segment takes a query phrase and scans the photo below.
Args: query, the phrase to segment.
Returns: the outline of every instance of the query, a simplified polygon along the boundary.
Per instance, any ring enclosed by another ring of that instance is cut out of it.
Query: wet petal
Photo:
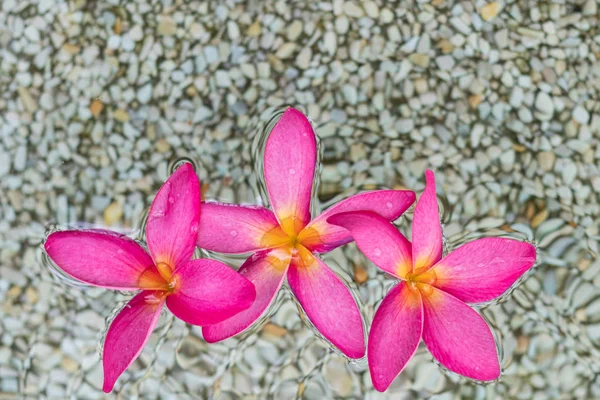
[[[433,171],[427,170],[425,174],[426,176],[426,186],[425,190],[417,202],[412,225],[412,246],[413,268],[414,272],[425,270],[435,264],[442,257],[442,233],[437,200],[436,193],[435,177]]]
[[[269,135],[266,145],[264,159],[264,174],[271,205],[284,231],[289,234],[297,234],[310,220],[310,201],[316,161],[316,138],[309,121],[299,110],[288,108]]]
[[[228,319],[218,324],[203,327],[202,331],[205,340],[210,343],[217,342],[233,336],[243,331],[249,327],[265,312],[276,296],[284,280],[289,263],[290,255],[284,251],[275,248],[274,250],[259,252],[250,257],[242,266],[238,271],[243,276],[254,284],[256,292],[256,299],[251,307]]]
[[[500,368],[497,351],[492,333],[483,318],[475,311],[467,305],[453,296],[431,286],[421,284],[424,314],[423,339],[432,355],[443,365],[450,370],[459,374],[476,380],[487,381],[497,379],[500,375]]]
[[[490,301],[498,297],[508,290],[526,271],[534,265],[536,257],[536,251],[534,246],[528,243],[506,238],[483,238],[461,246],[439,262],[430,270],[435,276],[435,286],[465,302],[473,303]]]
[[[371,211],[380,215],[388,221],[394,221],[401,215],[411,206],[415,199],[415,195],[413,191],[395,190],[379,190],[357,194],[343,200],[329,208],[324,212],[313,220],[307,226],[299,235],[300,242],[311,251],[323,253],[330,251],[337,247],[352,241],[352,237],[346,229],[328,223],[327,220],[330,216],[343,212],[358,211]]]
[[[343,353],[350,358],[359,358],[365,355],[365,345],[362,318],[355,300],[348,289],[338,276],[337,277],[326,264],[305,249],[301,262],[298,258],[293,259],[288,272],[288,283],[312,323],[320,332],[327,339]]]
[[[409,288],[406,283],[402,282],[391,289],[382,302],[375,314],[369,335],[368,348],[368,362],[374,387],[379,391],[384,392],[401,372],[417,350],[421,337],[423,326],[423,315],[421,298],[418,290]]]
[[[169,267],[171,271],[190,260],[194,250],[197,236],[200,213],[200,190],[199,181],[191,164],[187,163],[179,167],[160,188],[150,208],[146,228],[146,238],[149,250],[156,264],[161,263]]]
[[[76,279],[85,283],[106,288],[124,290],[138,290],[141,286],[149,287],[153,285],[142,286],[139,280],[143,277],[159,286],[162,281],[149,254],[134,240],[124,235],[114,232],[103,230],[74,230],[54,232],[48,237],[45,244],[45,249],[50,258],[66,273]]]
[[[279,246],[290,238],[281,230],[274,214],[267,208],[255,206],[246,206],[209,202],[201,204],[201,215],[197,242],[197,246],[208,250],[226,253],[242,253]]]
[[[400,233],[396,227],[384,218],[372,212],[357,211],[337,214],[327,219],[330,223],[347,229],[355,240],[358,247],[367,258],[384,271],[400,278],[404,278],[406,274],[412,271],[411,256],[411,243]]]
[[[112,390],[117,379],[134,361],[138,357],[157,323],[164,303],[164,296],[152,291],[142,291],[133,298],[120,312],[112,322],[107,332],[104,345],[102,358],[104,374],[103,391],[108,393]]]
[[[201,326],[215,324],[227,319],[250,307],[254,301],[256,294],[254,286],[250,281],[222,262],[208,259],[194,259],[176,269],[173,274],[176,289],[167,297],[167,306],[174,315],[188,323]]]

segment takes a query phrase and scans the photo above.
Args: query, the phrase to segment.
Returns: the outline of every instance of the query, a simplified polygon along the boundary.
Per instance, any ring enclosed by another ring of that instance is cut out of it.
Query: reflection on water
[[[535,267],[498,300],[477,307],[492,328],[501,360],[503,378],[484,387],[436,366],[423,345],[403,373],[390,388],[389,393],[403,396],[459,393],[464,396],[481,397],[486,393],[508,396],[527,392],[542,368],[559,369],[567,378],[558,375],[556,385],[571,386],[574,394],[590,394],[600,368],[595,360],[600,359],[600,261],[597,256],[596,240],[569,221],[569,208],[543,209],[532,199],[531,207],[492,211],[484,218],[471,215],[467,221],[454,221],[450,201],[439,194],[440,215],[444,225],[444,255],[465,243],[484,237],[506,237],[534,243],[538,257]],[[244,333],[222,343],[208,345],[202,340],[199,328],[185,325],[166,312],[141,357],[121,379],[121,393],[128,397],[144,392],[150,375],[156,376],[174,392],[194,396],[227,395],[230,399],[248,392],[282,398],[299,397],[312,398],[360,396],[371,388],[365,359],[347,362],[344,356],[330,346],[310,322],[285,285],[266,315]],[[346,282],[360,306],[367,330],[378,304],[395,282],[380,272],[351,244],[323,256],[324,261]],[[106,327],[126,301],[125,294],[112,295],[89,288],[66,275],[52,263],[40,247],[41,278],[84,293],[70,299],[80,309],[106,310],[113,306],[98,304],[99,298],[120,300],[119,307],[114,308],[105,322]],[[241,194],[234,194],[234,202],[269,205],[262,170],[264,145],[269,132],[283,112],[283,108],[274,111],[266,126],[261,124],[254,132],[252,157],[255,170],[245,179],[251,190]],[[341,199],[367,188],[340,189],[337,196],[319,201],[319,168],[313,190],[313,216]],[[468,207],[487,207],[485,188],[468,188],[462,202],[456,204],[458,214],[469,216]],[[198,250],[195,255],[215,257],[237,268],[249,255],[229,256]],[[148,213],[144,210],[130,235],[141,242]],[[396,223],[409,238],[413,211],[412,207]],[[197,170],[203,168],[197,159],[185,157],[173,160],[168,167],[171,172],[184,162],[191,162]],[[35,369],[33,353],[20,372],[25,386],[30,372]],[[49,226],[47,234],[66,227]],[[209,191],[206,198],[232,202],[212,195]],[[83,370],[79,379],[87,379]],[[402,182],[395,182],[396,187],[403,187]],[[504,219],[492,215],[507,215]]]

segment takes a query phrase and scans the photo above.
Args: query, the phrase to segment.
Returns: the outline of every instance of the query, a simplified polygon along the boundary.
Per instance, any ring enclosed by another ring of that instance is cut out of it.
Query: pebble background
[[[100,289],[73,287],[55,276],[39,246],[49,229],[87,223],[135,233],[154,194],[176,161],[185,156],[196,162],[206,196],[232,202],[257,202],[256,144],[266,123],[287,104],[302,108],[313,121],[321,140],[322,166],[318,196],[322,202],[360,189],[387,186],[422,190],[424,168],[435,168],[444,207],[445,232],[449,248],[480,235],[521,233],[538,244],[540,260],[532,275],[504,301],[483,310],[502,342],[504,374],[501,381],[481,387],[444,372],[423,349],[385,395],[373,391],[364,361],[351,364],[328,348],[302,321],[293,302],[282,295],[276,315],[263,327],[243,337],[207,347],[198,330],[166,315],[139,360],[119,380],[115,394],[146,399],[329,398],[458,398],[583,399],[600,398],[600,262],[597,258],[600,214],[600,3],[596,0],[522,1],[350,1],[14,0],[1,0],[0,15],[0,398],[103,399],[99,344],[107,316],[125,296]],[[350,281],[362,301],[367,322],[390,284],[351,245],[326,257]]]

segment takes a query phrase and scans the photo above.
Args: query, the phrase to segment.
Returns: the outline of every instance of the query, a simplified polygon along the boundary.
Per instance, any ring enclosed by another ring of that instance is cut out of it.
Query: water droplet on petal
[[[373,254],[374,252],[374,256],[380,256],[381,254],[381,250],[379,248],[375,248]]]
[[[197,225],[193,225],[190,227],[190,231],[192,234],[196,234],[198,231],[198,227]]]
[[[168,201],[171,205],[172,204],[176,201],[175,200],[174,198],[170,196],[168,199]]]
[[[392,208],[393,205],[392,202],[387,202],[386,205],[388,208]]]
[[[230,235],[233,237],[237,236],[237,232],[235,230],[231,230],[233,231],[230,231]]]
[[[291,168],[290,167],[289,171],[288,171],[290,175],[294,175],[296,173],[295,169]]]

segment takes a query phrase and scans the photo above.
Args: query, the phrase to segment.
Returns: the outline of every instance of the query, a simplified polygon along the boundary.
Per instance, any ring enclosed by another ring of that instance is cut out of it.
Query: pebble
[[[32,113],[36,111],[38,107],[38,105],[35,99],[30,94],[28,89],[24,87],[19,87],[18,92],[19,90],[19,95],[25,109],[27,111]]]
[[[589,121],[590,117],[589,113],[583,106],[579,105],[573,110],[573,119],[579,123],[585,125],[587,125]]]
[[[494,1],[487,4],[481,9],[481,16],[484,21],[490,21],[494,19],[498,14],[501,8],[501,6],[499,3]]]
[[[345,1],[343,7],[344,12],[347,16],[355,18],[359,18],[363,16],[364,14],[363,10],[358,4],[353,1]]]
[[[11,153],[0,150],[0,177],[2,177],[6,175],[10,172],[11,164]]]
[[[277,58],[285,59],[291,56],[295,51],[297,46],[296,44],[292,42],[288,42],[288,43],[283,44],[276,53]]]
[[[104,211],[104,223],[108,226],[112,226],[121,220],[121,218],[123,215],[123,206],[118,202],[112,202]]]
[[[549,151],[544,151],[539,153],[538,158],[541,168],[546,171],[551,171],[553,168],[556,157],[554,153]]]
[[[535,105],[536,109],[543,113],[551,116],[554,112],[554,105],[552,99],[549,95],[544,92],[540,91],[536,96]]]
[[[414,64],[420,67],[425,68],[429,65],[429,57],[425,55],[417,53],[416,53],[409,55],[409,60]]]
[[[14,152],[13,166],[16,171],[23,171],[25,168],[27,164],[27,147],[25,146],[21,146],[17,147],[15,154]]]
[[[287,36],[288,40],[292,41],[292,42],[298,39],[298,38],[301,34],[303,29],[303,25],[302,21],[297,19],[298,20],[295,20],[288,26],[287,31]]]
[[[145,104],[146,104],[151,100],[152,96],[152,89],[153,89],[151,84],[146,84],[139,89],[137,93],[137,98],[140,103]]]
[[[91,112],[93,116],[97,118],[101,113],[104,108],[104,104],[98,99],[94,99],[96,100],[93,100],[90,106],[90,112]]]
[[[450,70],[454,68],[455,64],[454,58],[452,56],[448,55],[444,55],[436,58],[436,61],[438,65],[441,70]]]
[[[130,119],[129,113],[126,110],[122,109],[116,109],[113,114],[113,116],[115,119],[116,120],[123,123],[128,122]]]
[[[162,16],[159,20],[158,28],[157,31],[158,35],[167,36],[171,36],[175,34],[176,33],[177,25],[173,19],[169,16]]]

